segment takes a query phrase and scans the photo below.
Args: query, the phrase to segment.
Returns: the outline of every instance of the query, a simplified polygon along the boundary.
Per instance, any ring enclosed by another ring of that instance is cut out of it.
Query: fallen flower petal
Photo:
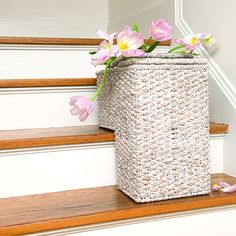
[[[225,188],[222,188],[221,190],[222,192],[227,193],[231,193],[236,192],[236,184],[233,185]]]
[[[212,188],[214,191],[221,191],[225,193],[231,193],[236,192],[236,184],[232,185],[227,184],[229,183],[223,182],[218,183],[220,184],[214,184]]]
[[[221,188],[221,186],[216,184],[214,184],[212,188],[214,191],[219,191]]]
[[[224,182],[219,182],[219,185],[224,188],[230,187],[230,185],[228,183]]]

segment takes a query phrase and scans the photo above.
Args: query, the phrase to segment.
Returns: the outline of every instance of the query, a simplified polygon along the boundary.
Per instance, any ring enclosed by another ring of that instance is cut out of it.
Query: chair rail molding
[[[210,74],[229,101],[236,111],[236,89],[230,81],[229,79],[216,62],[203,47],[202,47],[198,49],[199,54],[207,58],[209,63]],[[189,25],[185,20],[183,14],[183,0],[175,0],[175,23],[177,27],[183,35],[192,34],[193,32]]]

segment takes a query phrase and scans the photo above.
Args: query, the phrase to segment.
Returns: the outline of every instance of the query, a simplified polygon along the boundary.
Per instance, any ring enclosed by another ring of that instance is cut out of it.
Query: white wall
[[[147,37],[148,35],[148,29],[150,22],[156,19],[161,17],[166,18],[170,23],[174,22],[174,1],[172,0],[118,0],[120,1],[114,0],[109,0],[109,20],[108,31],[111,32],[116,31],[120,31],[126,25],[131,25],[134,19],[139,26],[141,32]]]
[[[99,28],[106,30],[108,21],[108,0],[101,0],[97,1],[91,0],[49,0],[0,0],[0,36],[24,36],[65,37],[97,37],[95,30]]]
[[[223,86],[219,87],[213,79],[210,80],[210,110],[211,120],[228,123],[230,128],[229,133],[226,137],[224,147],[224,171],[229,174],[236,176],[236,163],[235,152],[236,130],[236,108],[235,104],[236,98],[236,80],[235,61],[234,56],[236,53],[235,45],[236,29],[233,25],[236,20],[234,10],[236,6],[236,1],[232,0],[223,1],[219,0],[200,0],[196,1],[192,0],[183,0],[183,18],[189,26],[194,32],[210,32],[217,38],[219,46],[217,50],[212,57],[214,61],[220,68],[219,73],[221,77],[220,79],[223,83]],[[228,90],[233,92],[231,97],[232,103],[227,98],[229,94]],[[225,84],[227,89],[221,89]]]

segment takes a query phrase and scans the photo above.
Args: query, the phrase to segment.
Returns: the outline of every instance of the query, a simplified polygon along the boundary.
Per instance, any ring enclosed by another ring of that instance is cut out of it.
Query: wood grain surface
[[[43,79],[0,79],[0,88],[15,88],[34,87],[51,87],[70,86],[96,86],[96,78],[45,78]]]
[[[8,236],[13,235],[19,235],[57,229],[87,225],[97,223],[101,223],[147,216],[164,214],[199,209],[236,204],[236,193],[228,194],[220,192],[213,192],[207,195],[177,199],[148,203],[137,204],[132,200],[113,186],[60,192],[19,197],[14,197],[6,199],[0,199],[0,235]],[[231,177],[224,174],[216,174],[212,176],[212,184],[222,181],[227,182],[231,184],[236,183],[236,178]]]
[[[113,131],[101,128],[95,125],[90,126],[75,126],[65,127],[43,128],[30,129],[14,130],[10,130],[0,131],[0,149],[26,148],[35,147],[49,146],[62,145],[75,144],[97,142],[103,142],[114,141],[115,136]],[[224,134],[228,132],[228,126],[224,124],[220,124],[212,123],[210,125],[210,134]],[[211,128],[212,126],[215,128]]]
[[[52,146],[58,145],[77,144],[84,143],[103,142],[114,141],[114,132],[106,129],[101,128],[95,125],[89,126],[71,126],[67,127],[47,128],[28,129],[16,130],[12,130],[0,131],[0,149],[25,148],[33,147]]]
[[[227,134],[228,132],[228,124],[224,124],[220,123],[210,122],[210,126],[209,133],[212,134]]]
[[[45,37],[16,37],[0,36],[0,44],[15,44],[34,45],[86,45],[93,45],[95,46],[100,44],[104,39],[96,38],[65,38]],[[167,42],[160,42],[159,46],[169,46],[171,42],[169,41],[165,41]],[[151,40],[148,44],[152,44],[155,41]]]

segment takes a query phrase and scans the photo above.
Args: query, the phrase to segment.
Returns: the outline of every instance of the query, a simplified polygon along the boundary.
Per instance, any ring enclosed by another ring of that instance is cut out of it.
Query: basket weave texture
[[[152,53],[143,58],[128,60],[117,59],[109,70],[105,85],[98,99],[99,126],[114,130],[116,137],[115,145],[116,151],[117,181],[117,187],[126,194],[137,202],[147,202],[198,195],[208,194],[210,190],[209,135],[208,130],[209,126],[208,103],[208,69],[207,60],[199,57],[191,58],[183,58],[166,54]],[[98,85],[101,81],[103,71],[97,73]]]

